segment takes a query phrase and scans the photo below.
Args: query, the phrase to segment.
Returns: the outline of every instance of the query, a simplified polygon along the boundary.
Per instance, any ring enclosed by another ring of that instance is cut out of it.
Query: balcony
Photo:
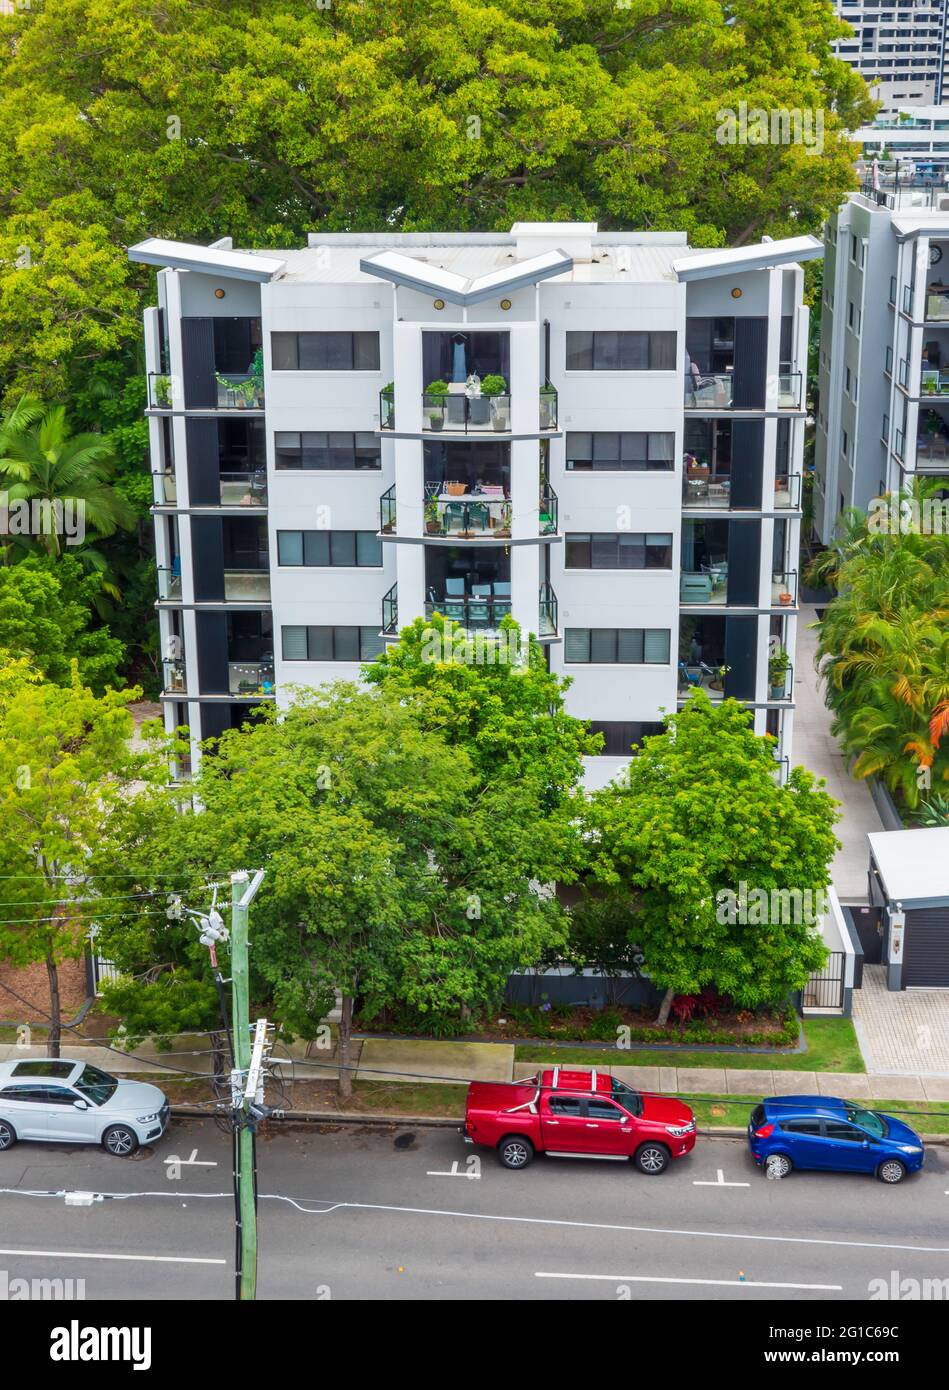
[[[384,534],[391,534],[395,532],[396,526],[396,507],[395,486],[394,484],[380,497],[380,531]]]
[[[511,615],[510,582],[477,586],[489,592],[446,594],[440,598],[429,598],[425,605],[426,618],[437,613],[458,623],[467,630],[496,631],[504,617]],[[558,601],[552,588],[547,582],[539,588],[537,636],[550,638],[558,634]]]
[[[177,502],[177,485],[174,471],[152,471],[154,505],[159,506],[175,506]]]
[[[949,290],[944,289],[940,286],[931,285],[927,286],[925,322],[939,323],[949,321]],[[904,312],[910,312],[904,299]]]
[[[187,694],[186,667],[183,660],[165,659],[162,664],[163,670],[163,693],[167,695]]]
[[[196,407],[186,407],[180,379],[164,373],[149,372],[147,376],[148,396],[148,406],[150,410],[172,413],[181,413],[190,408],[200,414],[210,410],[233,411],[263,411],[265,403],[264,383],[262,377],[254,373],[215,374],[213,393],[215,398],[211,403]]]
[[[783,572],[775,572],[772,577],[771,594],[772,607],[781,608],[788,608],[797,606],[798,576],[796,569]]]
[[[158,567],[157,571],[159,600],[164,601],[180,601],[182,597],[180,559],[176,559],[172,567]]]
[[[194,503],[196,507],[267,507],[267,477],[264,468],[252,471],[221,472],[217,502]],[[173,472],[156,472],[152,473],[154,489],[154,506],[178,506],[177,482]]]
[[[711,409],[716,410],[732,408],[733,392],[733,377],[730,372],[715,374],[697,374],[687,373],[684,382],[684,404],[686,409]]]
[[[275,693],[273,661],[254,661],[232,662],[228,661],[228,688],[231,695],[241,699],[248,699],[264,697],[274,697]]]
[[[783,672],[779,670],[772,670],[769,664],[768,683],[768,699],[771,703],[787,701],[791,700],[793,688],[793,666],[789,661],[786,668]]]
[[[258,601],[269,602],[271,594],[270,571],[252,568],[225,568],[224,573],[224,591],[225,601]]]
[[[396,635],[398,631],[398,587],[395,583],[383,597],[382,602],[382,623],[381,630],[383,634],[389,636]]]
[[[190,755],[182,755],[173,759],[170,765],[170,780],[173,785],[186,784],[192,782],[193,772],[192,759]]]
[[[699,571],[683,570],[680,576],[680,604],[684,606],[709,605],[716,607],[728,606],[727,590],[728,586],[728,562],[724,559],[714,563],[703,565]],[[771,587],[771,608],[794,607],[797,601],[797,571],[790,571],[773,575]],[[732,605],[738,607],[755,607],[759,605],[742,603]]]
[[[512,504],[501,486],[474,493],[466,492],[464,484],[447,483],[444,489],[436,486],[426,490],[423,502],[423,510],[426,536],[435,539],[497,541],[511,538]],[[558,497],[549,487],[541,492],[538,501],[538,535],[542,537],[556,535],[558,523]]]
[[[558,601],[555,593],[549,583],[545,583],[540,586],[539,597],[539,623],[538,636],[543,637],[552,637],[558,634]]]
[[[916,466],[919,471],[936,471],[941,473],[949,471],[949,437],[937,429],[933,432],[923,431],[923,424],[921,420],[916,447]]]
[[[738,507],[732,505],[730,477],[726,474],[716,477],[710,476],[708,469],[698,465],[691,468],[687,466],[683,474],[682,485],[683,506],[691,509],[727,511],[758,511],[758,507]],[[763,499],[760,510],[796,510],[800,508],[801,475],[784,472],[778,474],[775,480],[773,502]]]
[[[380,391],[379,400],[380,406],[379,411],[380,429],[390,430],[395,428],[395,410],[394,387],[388,386]]]
[[[482,434],[491,432],[506,433],[510,431],[511,397],[506,394],[484,394],[468,397],[463,384],[448,386],[445,391],[427,392],[422,395],[422,427],[425,432],[470,433]]]
[[[778,374],[777,404],[780,409],[799,410],[802,405],[803,380],[802,373],[795,371],[785,371]]]

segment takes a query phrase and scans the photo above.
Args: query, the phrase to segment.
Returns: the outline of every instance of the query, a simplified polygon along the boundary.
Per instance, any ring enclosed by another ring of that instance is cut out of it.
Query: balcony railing
[[[937,291],[928,288],[926,298],[926,322],[940,322],[949,321],[949,292]]]
[[[214,400],[208,405],[188,407],[195,410],[263,410],[265,402],[264,384],[260,376],[250,373],[224,375],[216,374]],[[185,409],[180,379],[166,373],[149,372],[147,376],[148,400],[149,409],[173,412]]]
[[[509,500],[465,493],[452,495],[440,494],[423,500],[425,532],[430,537],[451,537],[457,539],[505,539],[511,536],[512,507]]]
[[[788,663],[787,669],[779,680],[772,683],[770,673],[768,677],[768,699],[772,702],[787,700],[791,698],[793,687],[793,665]]]
[[[798,575],[796,570],[778,573],[774,572],[772,579],[772,607],[796,607],[797,597]]]
[[[173,568],[159,567],[157,571],[159,600],[171,601],[180,600],[182,596],[180,564],[176,564]]]
[[[271,592],[269,571],[251,568],[242,569],[228,568],[224,570],[224,585],[225,601],[269,601]]]
[[[941,434],[921,433],[917,435],[916,457],[917,467],[924,468],[937,464],[942,472],[949,464],[949,438]]]
[[[755,506],[736,506],[732,503],[730,478],[726,475],[716,478],[707,476],[707,471],[700,468],[684,471],[682,483],[682,496],[684,506],[706,510],[754,511],[760,509]],[[799,509],[801,476],[784,472],[777,475],[775,481],[773,503],[765,497],[762,502],[761,510],[781,509]]]
[[[900,428],[896,428],[893,445],[893,450],[896,455],[901,461],[905,462],[905,437],[904,433]]]
[[[555,593],[550,584],[546,582],[540,586],[539,597],[539,624],[538,635],[542,637],[555,636],[558,632],[558,601]]]
[[[509,595],[502,596],[486,595],[470,595],[448,596],[428,600],[425,605],[426,618],[436,613],[453,620],[467,629],[496,629],[503,618],[511,613],[511,599]]]
[[[382,632],[387,635],[395,635],[398,631],[398,587],[395,583],[383,597],[382,602]]]
[[[193,775],[193,767],[191,755],[182,755],[173,759],[170,765],[170,780],[173,784],[190,783]]]
[[[227,472],[220,472],[220,503],[227,506],[262,507],[267,505],[267,478],[265,469],[261,468],[253,471]]]
[[[778,473],[775,479],[774,496],[774,505],[775,509],[799,510],[801,506],[801,495],[802,479],[800,474],[794,473]]]
[[[243,698],[267,696],[273,696],[275,692],[274,677],[274,667],[272,661],[228,662],[228,688],[230,694]]]
[[[396,507],[395,486],[394,484],[380,497],[380,531],[386,534],[394,533],[396,527]]]
[[[802,393],[803,382],[802,373],[795,371],[779,372],[778,379],[778,407],[782,409],[801,409]]]
[[[163,663],[163,693],[168,694],[185,694],[187,689],[186,676],[186,667],[184,661],[165,659]]]
[[[558,413],[559,407],[558,394],[550,382],[546,381],[540,389],[539,404],[539,424],[541,430],[555,430],[558,425]]]
[[[177,485],[175,475],[173,471],[162,472],[157,470],[152,472],[153,486],[154,490],[153,495],[155,505],[175,505],[177,501]]]
[[[733,377],[731,373],[715,374],[697,374],[687,373],[684,382],[684,404],[686,408],[705,409],[728,409],[732,408],[733,390]]]
[[[422,427],[424,431],[440,432],[487,433],[494,431],[503,433],[510,431],[511,395],[485,395],[469,397],[462,391],[444,393],[424,393],[422,399]]]
[[[913,293],[911,285],[904,285],[902,291],[902,297],[901,301],[903,313],[911,316],[912,312]]]
[[[557,494],[548,486],[541,492],[539,500],[539,532],[541,536],[554,535],[558,532],[559,516],[559,500]]]
[[[379,396],[380,406],[379,414],[380,424],[380,429],[395,429],[395,411],[394,388],[388,387],[382,389]]]

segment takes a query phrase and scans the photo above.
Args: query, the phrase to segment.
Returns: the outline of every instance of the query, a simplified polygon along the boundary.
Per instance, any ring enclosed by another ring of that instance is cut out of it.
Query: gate
[[[845,981],[845,952],[831,952],[822,970],[811,975],[805,985],[802,994],[802,1005],[803,1009],[842,1010],[844,1005]]]

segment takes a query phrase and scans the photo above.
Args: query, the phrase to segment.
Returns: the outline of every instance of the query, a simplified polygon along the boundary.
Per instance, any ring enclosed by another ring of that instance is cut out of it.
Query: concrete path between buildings
[[[832,864],[831,880],[841,902],[845,904],[866,903],[869,850],[866,835],[883,827],[866,783],[850,776],[836,739],[831,733],[832,716],[824,701],[823,686],[814,667],[818,633],[813,624],[817,621],[815,605],[802,604],[798,621],[793,690],[796,706],[794,722],[792,765],[800,764],[826,780],[828,793],[841,803],[841,819],[834,830],[842,845]]]

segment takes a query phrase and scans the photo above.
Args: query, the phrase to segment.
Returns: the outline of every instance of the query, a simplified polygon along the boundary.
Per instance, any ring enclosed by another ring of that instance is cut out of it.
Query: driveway
[[[911,1077],[944,1077],[949,1082],[949,991],[887,990],[883,965],[864,966],[862,988],[853,993],[853,1019],[862,1054],[869,1072]],[[949,1084],[944,1098],[949,1099]]]

